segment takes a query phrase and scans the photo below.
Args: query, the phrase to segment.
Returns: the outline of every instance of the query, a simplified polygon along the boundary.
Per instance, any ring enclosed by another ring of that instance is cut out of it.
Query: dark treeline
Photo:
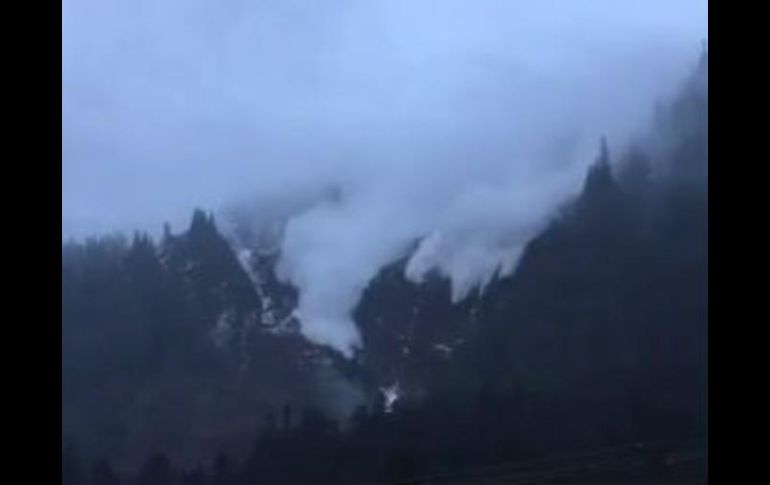
[[[62,431],[65,448],[81,456],[118,458],[126,466],[136,466],[150,448],[171,449],[192,460],[219,447],[246,447],[271,410],[284,402],[315,403],[314,375],[309,371],[308,352],[311,348],[298,334],[277,333],[262,311],[263,305],[249,278],[209,215],[197,210],[187,231],[178,235],[167,233],[159,244],[138,233],[130,242],[119,236],[62,245]]]
[[[449,283],[435,276],[419,286],[403,278],[405,259],[384,269],[367,289],[354,315],[366,345],[354,362],[335,361],[343,373],[371,391],[348,420],[333,419],[313,401],[313,375],[307,356],[320,353],[292,331],[272,332],[265,299],[206,213],[197,212],[187,233],[166,236],[157,244],[139,234],[130,242],[119,237],[63,245],[62,287],[64,483],[210,484],[281,483],[393,483],[511,477],[514,464],[597,450],[612,450],[654,477],[674,471],[677,453],[707,449],[708,114],[706,53],[692,77],[670,107],[658,109],[651,139],[613,156],[604,141],[579,193],[527,247],[513,276],[494,279],[485,291],[452,306]],[[183,461],[179,456],[185,440],[212,441],[209,457]],[[242,435],[247,451],[239,456],[214,449],[222,442],[213,432]],[[117,472],[111,457],[124,453],[131,442],[134,468]],[[401,398],[390,404],[377,389],[398,384]],[[292,290],[269,278],[274,293],[292,298]],[[623,474],[606,477],[607,483],[622,483]]]

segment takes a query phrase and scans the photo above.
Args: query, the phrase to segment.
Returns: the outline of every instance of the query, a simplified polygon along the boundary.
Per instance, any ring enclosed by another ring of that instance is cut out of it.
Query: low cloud
[[[321,2],[293,0],[206,2],[199,0],[62,0],[62,236],[110,230],[159,229],[166,219],[176,228],[185,223],[193,206],[219,207],[242,197],[296,200],[329,187],[339,188],[341,196],[293,213],[284,231],[280,275],[298,286],[303,330],[309,338],[348,353],[361,343],[349,316],[363,289],[383,265],[401,256],[417,238],[423,242],[409,263],[408,276],[418,281],[431,268],[451,277],[457,300],[498,270],[511,271],[522,247],[560,202],[576,190],[585,165],[593,160],[601,134],[617,147],[646,125],[656,99],[669,95],[695,62],[707,28],[706,1],[618,1],[390,0]]]

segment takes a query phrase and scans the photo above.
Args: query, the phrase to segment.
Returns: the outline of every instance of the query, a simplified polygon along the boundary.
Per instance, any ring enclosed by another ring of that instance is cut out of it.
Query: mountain
[[[385,381],[413,381],[425,372],[433,376],[422,381],[436,383],[432,368],[455,368],[466,377],[450,379],[446,386],[456,389],[465,382],[509,389],[567,388],[588,385],[588,381],[609,378],[596,373],[618,372],[616,379],[628,379],[626,372],[657,366],[663,371],[675,366],[704,366],[706,354],[708,239],[708,175],[707,56],[705,52],[694,72],[667,111],[656,119],[650,139],[666,139],[665,151],[660,144],[635,145],[613,160],[603,140],[597,161],[589,168],[581,194],[554,217],[546,229],[528,244],[512,277],[494,279],[480,295],[478,291],[456,305],[451,305],[449,283],[436,276],[419,286],[404,279],[405,259],[383,269],[368,287],[354,316],[366,342],[365,362]],[[456,365],[443,365],[438,362],[463,362]]]
[[[269,290],[260,291],[216,226],[212,216],[196,210],[188,230],[178,235],[167,232],[158,244],[138,233],[130,243],[119,236],[65,244],[62,248],[62,439],[76,443],[81,453],[93,459],[108,458],[119,467],[136,468],[150,450],[174,450],[177,460],[196,463],[222,450],[237,456],[253,441],[253,436],[286,404],[319,406],[327,412],[330,386],[338,386],[336,374],[330,372],[324,352],[308,343],[290,325],[281,331],[278,320],[284,318],[275,302],[292,290],[276,282],[269,266],[256,266],[257,274],[262,275]]]
[[[225,219],[223,230],[211,215],[196,210],[187,231],[173,235],[168,228],[160,242],[138,234],[130,241],[120,235],[62,245],[62,392],[63,473],[74,478],[77,462],[97,463],[99,472],[141,470],[139,482],[148,483],[175,467],[187,470],[186,483],[203,483],[205,475],[251,482],[402,480],[426,474],[454,477],[485,464],[546,457],[554,454],[660,442],[674,450],[701,450],[707,443],[708,273],[708,56],[706,52],[671,104],[659,108],[649,134],[616,156],[602,140],[596,160],[587,173],[581,190],[526,247],[512,275],[496,275],[488,285],[453,304],[450,282],[435,273],[416,284],[404,276],[410,253],[382,269],[368,285],[353,315],[365,345],[352,361],[302,338],[296,313],[297,289],[275,277],[282,232],[288,216],[265,217],[255,226],[246,212]],[[623,448],[622,460],[640,460],[649,470],[649,452]],[[213,470],[195,468],[219,454]]]

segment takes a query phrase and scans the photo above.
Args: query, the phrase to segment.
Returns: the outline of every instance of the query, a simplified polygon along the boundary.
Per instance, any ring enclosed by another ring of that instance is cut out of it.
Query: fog
[[[669,96],[697,60],[701,40],[707,37],[707,1],[663,0],[434,0],[340,1],[62,0],[62,237],[78,237],[107,231],[140,229],[158,233],[164,220],[181,231],[195,205],[214,210],[243,197],[292,201],[329,186],[339,188],[340,198],[323,200],[292,216],[286,228],[279,273],[299,287],[302,330],[310,339],[350,354],[360,341],[349,315],[365,286],[381,267],[402,255],[418,239],[422,240],[406,271],[417,282],[432,268],[453,279],[453,298],[460,299],[474,286],[484,284],[496,271],[511,272],[524,243],[543,225],[556,206],[577,190],[586,165],[596,156],[600,136],[607,135],[611,150],[618,150],[647,124],[656,100]]]

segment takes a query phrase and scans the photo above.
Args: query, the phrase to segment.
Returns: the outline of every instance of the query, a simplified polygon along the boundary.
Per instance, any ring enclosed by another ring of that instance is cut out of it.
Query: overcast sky
[[[645,126],[656,99],[667,97],[696,61],[702,39],[707,37],[707,0],[62,0],[62,215],[63,237],[132,229],[158,230],[164,220],[181,230],[195,205],[211,209],[244,196],[292,199],[332,183],[343,188],[343,204],[317,207],[292,219],[284,246],[283,275],[301,286],[310,331],[327,335],[316,338],[343,349],[357,339],[350,331],[328,337],[328,327],[338,328],[370,276],[415,237],[432,236],[409,269],[416,280],[430,267],[440,267],[455,280],[459,298],[464,287],[484,280],[491,269],[511,259],[554,204],[567,193],[596,153],[599,135],[607,134],[614,149]],[[323,289],[329,270],[340,278],[334,295]]]

